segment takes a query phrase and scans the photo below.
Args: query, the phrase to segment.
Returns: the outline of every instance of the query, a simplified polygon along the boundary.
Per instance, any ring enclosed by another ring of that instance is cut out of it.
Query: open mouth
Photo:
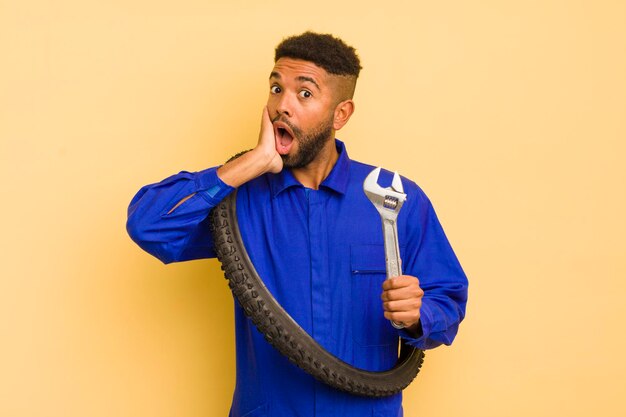
[[[288,126],[281,122],[277,122],[274,126],[276,142],[276,149],[279,154],[284,155],[288,154],[292,146],[294,138],[293,134],[291,130]]]

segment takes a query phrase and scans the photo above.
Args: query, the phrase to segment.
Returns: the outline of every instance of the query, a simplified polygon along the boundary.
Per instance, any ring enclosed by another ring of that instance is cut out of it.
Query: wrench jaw
[[[391,187],[382,188],[378,183],[378,179],[382,168],[378,167],[373,170],[366,178],[363,185],[364,191],[367,196],[384,218],[395,221],[400,210],[403,204],[406,200],[406,195],[403,190],[401,179],[397,172],[394,173]]]
[[[363,186],[365,194],[373,204],[381,216],[383,232],[387,272],[388,279],[402,274],[400,253],[399,248],[397,226],[396,220],[399,212],[407,197],[404,192],[400,176],[395,171],[391,187],[382,188],[377,182],[382,168],[378,167],[371,172],[366,178]],[[392,321],[392,325],[397,329],[401,329],[405,328],[405,324]]]
[[[395,171],[394,174],[391,187],[392,187],[392,189],[399,193],[404,194],[404,192],[402,182],[400,177],[397,171]],[[406,195],[405,193],[405,197],[406,199]]]

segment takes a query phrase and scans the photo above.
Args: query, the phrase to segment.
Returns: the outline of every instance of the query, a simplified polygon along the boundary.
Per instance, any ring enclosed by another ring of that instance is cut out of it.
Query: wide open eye
[[[302,90],[299,92],[299,96],[302,98],[309,98],[313,95],[312,94],[310,91],[306,90]]]
[[[272,94],[277,94],[281,92],[282,91],[280,87],[276,85],[272,85],[274,86],[271,86],[270,90]]]

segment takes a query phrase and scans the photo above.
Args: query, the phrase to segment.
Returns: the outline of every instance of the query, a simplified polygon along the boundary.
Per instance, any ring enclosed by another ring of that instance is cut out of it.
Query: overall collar
[[[350,160],[347,154],[344,143],[335,138],[335,144],[339,155],[337,161],[329,174],[320,185],[320,188],[325,188],[336,192],[340,194],[345,194],[348,184]],[[291,187],[303,187],[301,183],[295,178],[290,169],[285,169],[277,174],[269,174],[269,183],[273,198],[285,190]]]

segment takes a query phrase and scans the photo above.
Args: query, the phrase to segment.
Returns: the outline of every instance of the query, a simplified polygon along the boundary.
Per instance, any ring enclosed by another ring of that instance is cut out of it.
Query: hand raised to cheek
[[[402,275],[384,281],[382,287],[383,291],[381,297],[383,303],[384,317],[397,323],[402,323],[408,328],[417,325],[420,319],[420,310],[424,293],[419,284],[418,278],[406,275]]]
[[[217,173],[219,178],[225,183],[235,188],[267,172],[278,173],[283,169],[283,161],[276,149],[276,142],[274,128],[266,106],[263,110],[261,125],[258,142],[255,148],[237,158],[230,161],[218,168]]]
[[[258,142],[255,151],[263,155],[264,160],[267,161],[267,167],[265,168],[265,172],[278,173],[283,169],[283,161],[276,149],[276,141],[274,128],[271,120],[267,106],[263,110],[261,125]]]

